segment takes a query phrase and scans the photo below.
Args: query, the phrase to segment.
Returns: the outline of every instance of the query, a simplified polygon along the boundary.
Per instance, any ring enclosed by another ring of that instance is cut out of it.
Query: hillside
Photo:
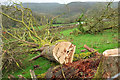
[[[30,7],[28,8],[32,9],[32,11],[45,14],[60,15],[58,14],[66,13],[70,16],[76,15],[82,13],[82,12],[86,13],[86,11],[90,9],[95,8],[98,6],[104,6],[108,3],[102,2],[73,2],[66,4],[52,3],[23,3],[24,8],[25,7]],[[112,2],[112,7],[115,8],[117,8],[118,2],[114,2],[113,4]]]
[[[63,12],[61,11],[65,11],[61,9],[65,8],[64,4],[54,3],[23,3],[24,8],[25,7],[28,7],[34,11],[40,13],[52,14],[56,13],[54,14],[59,14]]]

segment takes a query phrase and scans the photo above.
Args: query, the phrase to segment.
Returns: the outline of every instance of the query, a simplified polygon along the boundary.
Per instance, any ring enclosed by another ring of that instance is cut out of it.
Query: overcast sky
[[[112,1],[110,0],[11,0],[13,1],[19,1],[24,2],[28,2],[41,3],[50,3],[55,2],[59,3],[64,4],[77,1],[85,2],[89,1],[90,2],[94,1],[95,2],[99,2]],[[0,0],[0,2],[3,2],[10,1],[10,0]],[[120,1],[120,0],[113,0],[116,1]]]

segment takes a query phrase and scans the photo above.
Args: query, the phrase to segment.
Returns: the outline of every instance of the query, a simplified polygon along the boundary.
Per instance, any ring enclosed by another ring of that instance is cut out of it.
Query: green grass
[[[72,32],[73,29],[69,29],[69,30],[62,31],[61,33],[65,36],[70,38],[74,41],[71,42],[75,45],[76,45],[76,53],[80,53],[81,50],[84,49],[84,44],[88,45],[88,46],[97,50],[101,53],[107,49],[116,48],[118,47],[118,40],[117,42],[118,37],[118,33],[115,31],[113,31],[109,30],[102,33],[96,34],[97,35],[93,34],[80,34],[77,36],[68,34],[71,32]]]

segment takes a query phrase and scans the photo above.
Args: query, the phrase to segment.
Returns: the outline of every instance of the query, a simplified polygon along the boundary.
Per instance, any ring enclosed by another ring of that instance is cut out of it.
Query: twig
[[[85,48],[90,52],[93,52],[95,50],[89,47],[85,44],[84,47]]]
[[[36,56],[29,60],[30,61],[36,60],[37,59],[43,55],[39,55],[37,56]]]
[[[8,75],[8,79],[13,80],[16,78],[12,75]]]
[[[30,73],[32,80],[37,80],[36,76],[34,72],[35,71],[30,69]]]
[[[26,78],[21,75],[18,75],[19,79],[20,80],[28,80]]]
[[[36,49],[29,51],[31,52],[35,52],[40,51],[41,52],[46,48],[44,47],[39,48],[41,49]]]
[[[67,80],[64,73],[62,66],[62,64],[60,64],[62,72],[62,74],[65,80]]]
[[[22,40],[18,38],[12,34],[10,33],[6,30],[6,34],[7,33],[11,36],[19,41],[27,43],[27,44],[39,46],[39,45],[34,43],[23,40]]]

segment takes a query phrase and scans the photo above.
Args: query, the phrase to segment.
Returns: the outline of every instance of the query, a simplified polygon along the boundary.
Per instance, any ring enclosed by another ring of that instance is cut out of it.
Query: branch
[[[18,75],[19,79],[20,80],[27,80],[24,76],[20,75]]]
[[[15,36],[7,31],[5,32],[7,33],[11,36],[19,41],[27,43],[27,44],[39,46],[38,44],[33,43],[23,40],[20,39]]]
[[[18,11],[21,11],[22,15],[20,16],[22,16],[22,20],[19,20],[14,18],[10,16],[5,13],[1,12],[0,13],[1,14],[12,20],[20,23],[24,25],[23,26],[27,27],[25,28],[29,30],[28,31],[32,34],[33,34],[33,36],[37,38],[41,43],[38,44],[43,45],[47,44],[46,43],[46,41],[45,41],[40,37],[38,36],[33,26],[33,22],[32,18],[33,20],[32,11],[30,9],[26,8],[23,7],[22,4],[18,4],[13,2],[16,6],[13,7]],[[28,10],[28,12],[30,16],[29,15],[30,20],[26,21],[30,23],[30,27],[28,26],[24,20],[24,15],[25,17],[24,11],[25,11]],[[21,41],[21,40],[10,34],[12,36],[20,41]],[[19,5],[21,7],[20,10],[17,6]],[[32,27],[33,31],[29,28]],[[34,40],[35,42],[36,44],[36,40]],[[21,10],[21,8],[22,8],[22,9]],[[33,38],[32,39],[33,41]],[[25,41],[24,40],[24,42],[25,42]]]
[[[43,43],[46,43],[39,37],[38,36],[38,35],[33,32],[25,23],[24,21],[21,21],[11,17],[8,15],[4,13],[0,12],[2,14],[12,20],[18,22],[22,23],[33,35]],[[16,38],[16,37],[10,34],[12,36],[15,38]],[[19,41],[21,41],[20,39]],[[9,32],[8,33],[9,35]],[[25,41],[24,40],[24,42],[25,42]]]
[[[36,56],[29,60],[30,61],[32,61],[38,59],[40,57],[42,57],[42,55],[37,55],[39,56]]]
[[[62,64],[60,64],[62,72],[62,74],[65,80],[67,80],[64,73],[63,69]]]
[[[86,45],[84,45],[84,49],[85,48],[90,52],[94,53],[96,55],[100,55],[100,53],[99,53],[96,51],[94,51],[96,50],[89,47]]]
[[[14,21],[22,23],[22,21],[16,19],[11,17],[8,15],[2,12],[0,12],[0,14],[4,15],[5,16]]]
[[[113,13],[110,13],[109,15],[106,16],[106,17],[104,17],[105,14],[108,9],[108,7],[111,5],[112,2],[110,2],[107,4],[107,6],[104,12],[102,13],[102,15],[100,16],[100,18],[96,19],[96,23],[95,22],[93,26],[90,26],[90,29],[86,31],[88,33],[91,33],[91,31],[93,28],[96,27],[97,24],[100,23],[103,20],[103,18],[109,18],[111,15],[113,15]],[[108,28],[108,29],[111,29],[111,28]],[[102,29],[103,31],[104,29]],[[114,12],[114,11],[113,11]],[[107,29],[107,28],[106,28]],[[100,31],[100,30],[99,31]]]

